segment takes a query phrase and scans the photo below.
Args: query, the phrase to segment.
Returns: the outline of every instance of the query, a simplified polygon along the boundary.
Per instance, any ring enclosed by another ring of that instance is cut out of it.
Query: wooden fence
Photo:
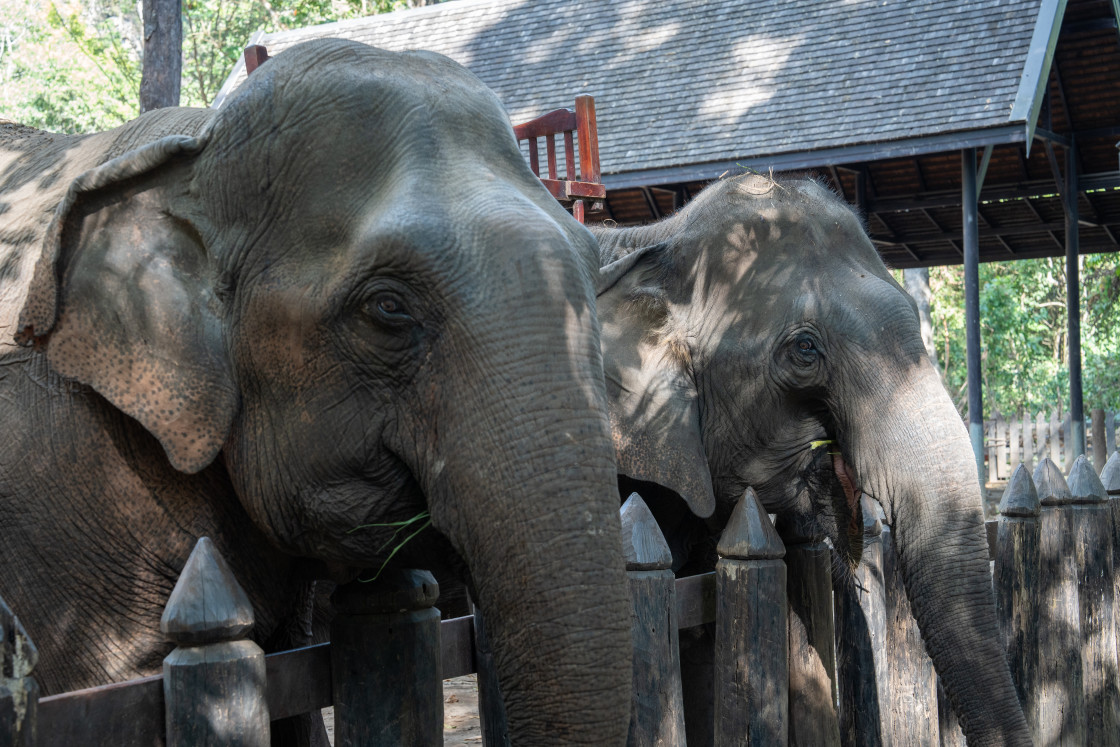
[[[963,745],[953,714],[939,699],[936,675],[923,649],[902,588],[890,527],[865,497],[865,556],[852,581],[833,590],[829,553],[819,538],[779,536],[753,491],[746,491],[718,545],[720,559],[715,573],[674,580],[668,546],[640,497],[632,496],[622,508],[623,544],[632,599],[631,619],[635,645],[630,745],[680,745],[731,745]],[[353,584],[338,590],[331,643],[267,656],[244,638],[253,616],[246,597],[208,541],[200,540],[168,603],[160,628],[178,647],[165,660],[163,675],[39,699],[33,676],[36,652],[14,615],[0,603],[0,744],[49,747],[76,745],[268,745],[269,721],[334,705],[337,745],[442,745],[442,680],[478,670],[485,745],[506,745],[504,716],[480,619],[439,620],[434,579],[424,571],[402,571],[374,585]],[[1000,518],[987,524],[1000,622],[1012,671],[1038,744],[1106,745],[1120,743],[1120,700],[1114,606],[1120,584],[1112,569],[1120,560],[1120,455],[1114,455],[1099,476],[1083,457],[1073,466],[1068,480],[1047,457],[1030,473],[1021,463],[1003,494]],[[679,630],[694,644],[701,629],[713,634],[711,666],[683,666]],[[682,704],[699,702],[702,717],[685,722]]]
[[[1030,471],[1046,456],[1068,475],[1077,458],[1070,432],[1070,415],[1055,409],[1047,413],[1041,411],[1033,415],[1025,413],[1007,417],[997,411],[984,424],[987,455],[987,482],[1007,482],[1020,464],[1024,464]],[[1117,450],[1116,434],[1120,413],[1093,409],[1085,429],[1087,453],[1098,473],[1102,470],[1108,456]]]

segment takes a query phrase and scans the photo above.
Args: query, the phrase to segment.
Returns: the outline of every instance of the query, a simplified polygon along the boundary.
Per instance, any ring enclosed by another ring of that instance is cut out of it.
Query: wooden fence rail
[[[780,537],[752,491],[746,491],[719,544],[720,564],[714,573],[673,580],[667,544],[639,496],[631,496],[622,509],[623,543],[629,573],[635,646],[630,745],[684,744],[683,687],[697,687],[696,676],[682,686],[678,630],[703,628],[713,633],[714,662],[706,692],[714,693],[708,730],[688,725],[688,745],[963,745],[952,711],[939,699],[937,683],[901,590],[891,532],[872,501],[864,498],[865,552],[861,567],[835,590],[815,538]],[[333,598],[338,614],[330,643],[262,657],[246,637],[253,616],[247,600],[209,543],[201,539],[171,598],[161,628],[179,646],[166,660],[164,675],[39,699],[33,676],[35,649],[12,612],[0,604],[0,744],[48,747],[75,745],[268,744],[268,721],[335,705],[337,745],[442,744],[442,680],[477,671],[494,682],[472,617],[440,621],[434,606],[438,587],[426,571],[401,571],[373,584],[342,586]],[[1068,480],[1047,456],[1030,473],[1021,461],[1004,492],[999,518],[987,524],[997,604],[1008,660],[1030,724],[1040,744],[1120,744],[1120,685],[1115,608],[1120,582],[1112,571],[1120,558],[1120,455],[1115,453],[1098,475],[1085,458],[1073,461]],[[485,745],[508,744],[496,685],[483,725]]]
[[[1015,416],[1005,416],[997,410],[984,424],[987,455],[988,482],[1004,482],[1010,479],[1019,464],[1024,464],[1030,471],[1046,456],[1060,468],[1063,475],[1069,475],[1077,456],[1070,433],[1070,415],[1055,409],[1049,412],[1021,413]],[[1117,450],[1116,433],[1120,419],[1120,413],[1093,409],[1085,428],[1087,452],[1096,471],[1100,473],[1109,455]]]

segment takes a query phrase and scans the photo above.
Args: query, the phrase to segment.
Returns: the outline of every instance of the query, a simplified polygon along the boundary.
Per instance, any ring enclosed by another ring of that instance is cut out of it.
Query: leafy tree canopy
[[[981,264],[980,269],[980,309],[982,348],[982,386],[987,417],[996,409],[1005,414],[1069,407],[1068,312],[1066,300],[1066,270],[1064,257]],[[1081,282],[1081,335],[1084,407],[1120,411],[1120,253],[1084,255],[1078,259]],[[931,267],[930,280],[933,297],[931,312],[935,344],[947,385],[962,412],[967,408],[963,267]]]
[[[133,0],[5,0],[0,5],[0,118],[58,132],[91,132],[115,127],[139,113],[139,89],[143,38],[139,4]],[[418,3],[407,0],[183,0],[183,58],[182,106],[209,106],[252,33],[259,30],[272,32],[389,11]]]

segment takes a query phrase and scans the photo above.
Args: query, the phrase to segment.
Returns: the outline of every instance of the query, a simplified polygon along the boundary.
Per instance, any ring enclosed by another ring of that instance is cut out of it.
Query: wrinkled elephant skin
[[[0,124],[0,353],[0,411],[5,428],[0,463],[0,589],[42,651],[39,679],[48,693],[151,674],[170,648],[158,635],[159,614],[197,537],[208,534],[225,556],[255,605],[257,638],[271,647],[287,642],[309,579],[328,573],[337,580],[385,563],[395,545],[393,524],[429,514],[431,526],[410,539],[391,562],[454,572],[469,582],[488,623],[515,741],[526,744],[621,744],[628,720],[629,640],[615,482],[595,299],[598,252],[592,236],[561,209],[525,165],[498,99],[464,68],[433,53],[389,53],[351,42],[326,40],[295,46],[263,64],[218,111],[157,110],[111,132],[71,137]]]
[[[746,487],[754,487],[765,507],[800,533],[829,537],[840,555],[855,563],[860,555],[859,490],[880,501],[894,530],[907,591],[927,648],[971,744],[1030,744],[1030,740],[1000,647],[989,573],[979,485],[967,431],[924,351],[914,304],[886,269],[851,209],[829,190],[808,179],[780,183],[751,175],[716,182],[668,220],[632,229],[596,228],[604,265],[598,299],[612,428],[622,475],[672,491],[651,506],[667,531],[678,568],[700,571],[712,568],[715,539]]]

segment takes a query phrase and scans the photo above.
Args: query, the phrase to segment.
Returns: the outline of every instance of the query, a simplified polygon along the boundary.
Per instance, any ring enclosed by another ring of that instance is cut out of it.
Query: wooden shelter
[[[826,180],[864,213],[872,238],[888,265],[899,268],[965,263],[971,429],[979,459],[982,440],[979,359],[978,262],[1067,255],[1070,311],[1072,422],[1082,423],[1076,254],[1120,250],[1120,44],[1118,0],[828,0],[736,2],[732,0],[685,0],[676,3],[582,0],[457,0],[428,7],[251,38],[274,54],[299,41],[332,35],[391,49],[425,48],[448,55],[467,66],[500,95],[516,123],[569,103],[576,94],[593,94],[597,103],[600,161],[607,198],[588,220],[610,218],[622,224],[647,222],[672,212],[714,178],[743,171],[812,172]],[[240,62],[221,91],[216,106],[245,75]],[[1084,431],[1074,434],[1084,452]]]

